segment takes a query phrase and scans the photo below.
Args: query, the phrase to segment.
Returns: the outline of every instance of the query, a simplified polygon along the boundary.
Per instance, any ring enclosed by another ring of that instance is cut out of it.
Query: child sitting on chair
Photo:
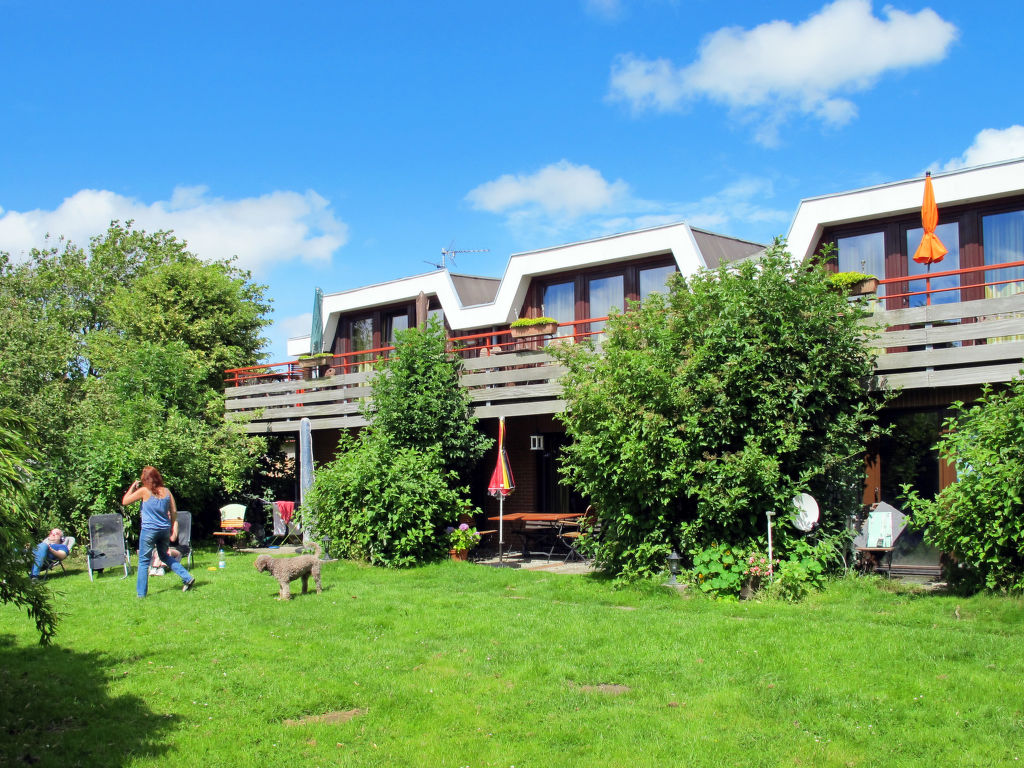
[[[49,562],[64,560],[69,555],[69,550],[62,532],[60,528],[54,528],[46,538],[34,548],[34,562],[30,573],[31,579],[38,579],[42,568]]]

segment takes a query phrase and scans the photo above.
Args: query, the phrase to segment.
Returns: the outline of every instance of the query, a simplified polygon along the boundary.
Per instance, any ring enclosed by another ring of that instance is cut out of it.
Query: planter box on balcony
[[[510,326],[510,333],[512,337],[516,339],[553,334],[557,331],[558,324],[554,322],[548,323],[525,326]]]
[[[329,354],[324,354],[315,356],[300,358],[296,361],[299,368],[318,368],[330,365],[333,361],[335,355]]]
[[[849,294],[853,296],[868,295],[877,293],[879,282],[878,278],[872,277],[858,282],[852,285],[849,290]]]

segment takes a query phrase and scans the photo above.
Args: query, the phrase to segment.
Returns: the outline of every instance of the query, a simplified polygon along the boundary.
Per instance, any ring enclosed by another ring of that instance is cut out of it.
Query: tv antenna
[[[428,260],[423,260],[438,269],[447,269],[449,260],[453,266],[456,263],[455,254],[489,252],[489,249],[467,249],[459,250],[453,249],[454,241],[446,248],[442,248],[440,252],[441,254],[441,259],[439,263]]]

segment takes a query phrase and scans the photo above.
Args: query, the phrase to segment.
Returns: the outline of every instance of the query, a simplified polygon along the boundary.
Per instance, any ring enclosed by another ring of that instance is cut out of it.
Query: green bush
[[[452,485],[456,474],[444,471],[439,453],[435,450],[421,451],[409,448],[392,449],[383,445],[368,432],[357,440],[343,439],[336,459],[318,470],[315,483],[306,499],[302,512],[303,521],[311,523],[317,536],[325,535],[330,539],[332,554],[378,566],[405,567],[446,557],[450,545],[444,531],[447,522],[474,511],[465,497],[466,491]]]
[[[795,264],[780,243],[756,261],[670,280],[668,294],[654,294],[625,314],[612,314],[600,352],[580,343],[552,349],[569,369],[562,381],[567,410],[559,416],[572,440],[564,449],[561,470],[566,482],[591,500],[600,517],[601,537],[595,543],[597,563],[609,574],[622,579],[659,576],[669,551],[700,552],[716,542],[729,541],[748,548],[763,534],[765,514],[790,509],[794,494],[809,491],[821,504],[821,526],[828,535],[843,530],[849,515],[859,510],[863,483],[863,456],[867,440],[876,433],[876,414],[885,398],[871,396],[872,354],[865,344],[864,307],[835,292],[823,267]],[[802,537],[780,513],[776,532],[779,551],[785,553],[789,539]]]
[[[954,581],[977,582],[992,590],[1024,591],[1024,379],[1016,378],[1005,390],[997,393],[987,386],[976,403],[969,407],[959,402],[953,405],[954,415],[945,422],[943,435],[938,442],[939,456],[957,468],[957,480],[931,500],[925,499],[908,486],[904,486],[913,526],[924,529],[925,540],[951,555],[956,566],[947,574]]]

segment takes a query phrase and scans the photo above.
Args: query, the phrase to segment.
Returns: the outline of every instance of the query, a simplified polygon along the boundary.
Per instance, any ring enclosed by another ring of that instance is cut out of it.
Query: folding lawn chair
[[[124,518],[119,513],[92,515],[88,520],[89,546],[86,553],[90,580],[93,581],[93,572],[114,567],[123,567],[125,579],[129,574],[130,564],[125,531]]]
[[[294,511],[294,502],[288,501],[280,501],[271,503],[273,522],[273,534],[274,538],[270,546],[273,547],[282,545],[291,537],[297,537],[301,545],[302,539],[301,531],[290,522]]]
[[[181,560],[184,561],[187,557],[189,569],[193,567],[193,554],[191,544],[192,514],[188,511],[182,511],[178,510],[177,515],[178,529],[177,542],[171,545],[181,553]]]
[[[67,573],[62,560],[48,555],[40,569],[40,574],[47,574],[56,566],[60,566],[62,572]],[[68,553],[70,557],[76,542],[75,537],[68,536],[63,539],[62,543],[67,547]]]

